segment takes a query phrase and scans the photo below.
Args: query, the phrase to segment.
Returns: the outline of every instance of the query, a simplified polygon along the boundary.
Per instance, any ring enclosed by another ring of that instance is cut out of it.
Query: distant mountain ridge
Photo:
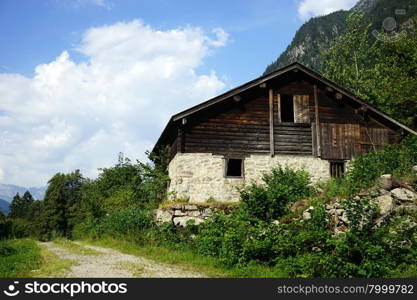
[[[0,200],[0,211],[4,213],[6,215],[7,215],[9,211],[9,207],[10,203],[8,201],[1,199]]]
[[[331,13],[327,15],[313,18],[308,21],[299,28],[290,44],[285,51],[280,54],[276,61],[266,67],[264,74],[270,73],[293,62],[297,61],[319,72],[321,71],[327,49],[336,38],[345,32],[346,26],[346,19],[349,14],[353,12],[360,12],[364,14],[364,22],[371,25],[371,30],[381,30],[383,21],[388,17],[393,17],[400,27],[407,26],[415,26],[413,19],[417,14],[417,0],[359,0],[353,8],[348,11],[339,11]],[[396,10],[403,10],[406,14],[398,14]]]
[[[20,186],[18,186],[10,184],[1,184],[0,182],[0,199],[7,200],[5,201],[11,202],[12,198],[18,193],[22,195],[27,191],[29,191],[34,198],[40,200],[44,198],[44,195],[46,190],[46,186],[44,187],[32,187],[28,188]]]

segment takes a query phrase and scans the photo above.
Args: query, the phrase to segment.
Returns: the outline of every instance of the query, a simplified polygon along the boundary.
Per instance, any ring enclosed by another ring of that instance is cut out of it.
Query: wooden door
[[[348,160],[352,158],[354,154],[358,153],[360,149],[360,144],[361,132],[359,124],[347,124],[325,123],[320,123],[321,131],[321,156],[323,159],[344,160]]]
[[[309,96],[307,95],[295,95],[293,96],[294,110],[294,122],[297,123],[310,123],[309,108]]]

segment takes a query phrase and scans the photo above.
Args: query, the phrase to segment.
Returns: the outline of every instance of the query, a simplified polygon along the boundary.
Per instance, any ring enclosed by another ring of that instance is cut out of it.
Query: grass
[[[50,278],[54,278],[65,277],[65,275],[75,263],[74,261],[66,259],[62,259],[60,258],[44,246],[41,246],[41,253],[42,263],[39,269],[32,271],[31,276],[32,277]]]
[[[58,238],[53,241],[55,245],[61,248],[65,249],[74,254],[83,255],[99,255],[104,253],[91,249],[75,243],[67,239],[63,238]]]
[[[277,269],[257,264],[254,264],[243,267],[226,268],[216,258],[201,256],[187,249],[176,250],[161,246],[149,245],[140,246],[130,241],[111,238],[103,238],[99,240],[86,240],[85,242],[100,246],[114,249],[124,253],[143,257],[167,264],[174,265],[186,270],[203,273],[209,277],[226,277],[233,278],[237,277],[262,278],[270,278],[285,277],[285,275]]]
[[[137,263],[130,262],[126,261],[121,261],[123,262],[118,263],[117,267],[122,270],[126,270],[130,272],[131,272],[134,277],[143,277],[143,275],[144,267]]]
[[[27,239],[16,239],[12,240],[6,240],[0,241],[0,278],[13,277],[31,277],[31,271],[40,268],[43,262],[42,260],[41,249],[34,240]]]
[[[0,241],[0,277],[3,278],[16,277],[20,278],[39,277],[63,277],[67,271],[74,263],[73,261],[61,259],[58,257],[45,247],[40,245],[36,241],[29,239],[15,239],[13,240],[6,240]]]

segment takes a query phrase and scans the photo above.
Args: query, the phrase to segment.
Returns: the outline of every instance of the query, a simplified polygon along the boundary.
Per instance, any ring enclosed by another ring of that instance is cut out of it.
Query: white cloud
[[[335,11],[343,9],[346,10],[352,8],[357,1],[358,0],[319,0],[321,1],[313,0],[300,0],[298,7],[298,12],[300,19],[305,20],[316,16],[325,15]]]
[[[113,25],[91,28],[85,32],[76,50],[87,57],[85,61],[78,63],[72,60],[68,52],[64,50],[54,61],[36,66],[34,78],[29,78],[18,74],[0,73],[0,158],[0,177],[4,174],[4,182],[29,186],[42,185],[56,172],[68,172],[78,168],[87,176],[94,176],[98,168],[112,165],[120,151],[132,158],[144,159],[144,151],[151,148],[171,115],[215,95],[223,89],[224,85],[213,70],[207,74],[198,74],[197,69],[214,48],[227,45],[228,35],[221,28],[213,31],[214,37],[209,37],[199,28],[190,27],[161,31],[156,30],[139,20],[129,22],[121,22]]]

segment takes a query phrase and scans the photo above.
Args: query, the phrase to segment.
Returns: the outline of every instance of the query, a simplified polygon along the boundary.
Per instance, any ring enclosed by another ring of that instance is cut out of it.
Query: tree
[[[47,239],[54,236],[63,236],[70,237],[76,213],[80,200],[80,192],[82,184],[84,180],[79,170],[77,170],[69,174],[56,173],[48,182],[48,187],[45,194],[42,212],[40,218],[39,224],[40,222],[41,235]]]
[[[407,35],[392,42],[380,42],[379,50],[376,57],[377,61],[372,70],[373,75],[372,80],[372,88],[369,92],[368,100],[382,110],[411,127],[417,128],[417,35],[417,31],[410,31]]]
[[[369,80],[373,75],[370,66],[374,65],[375,45],[368,42],[369,30],[370,26],[363,26],[363,14],[357,13],[352,13],[347,17],[346,24],[347,28],[345,33],[338,37],[330,48],[323,66],[323,72],[324,76],[334,81],[362,98],[367,99],[368,95],[367,93]]]
[[[417,31],[412,31],[398,39],[390,40],[381,38],[377,39],[368,33],[370,26],[364,26],[361,14],[353,13],[347,19],[347,31],[337,39],[328,52],[324,66],[323,75],[343,86],[361,98],[409,126],[417,129],[417,105],[416,101],[417,89]]]
[[[12,201],[10,205],[10,211],[8,216],[11,218],[19,218],[28,219],[30,207],[34,201],[33,197],[32,196],[29,191],[26,191],[22,198],[18,193],[14,196]]]

